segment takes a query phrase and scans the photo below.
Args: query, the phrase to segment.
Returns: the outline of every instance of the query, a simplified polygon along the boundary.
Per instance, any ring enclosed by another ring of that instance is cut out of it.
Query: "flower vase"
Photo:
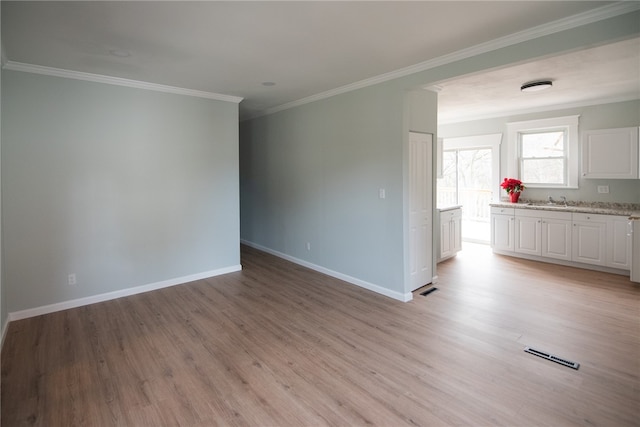
[[[522,193],[518,192],[513,192],[509,193],[510,202],[513,203],[517,203],[520,195]]]

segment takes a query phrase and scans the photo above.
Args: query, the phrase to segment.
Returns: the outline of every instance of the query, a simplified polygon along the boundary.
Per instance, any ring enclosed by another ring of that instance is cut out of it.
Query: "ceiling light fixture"
[[[537,81],[533,81],[526,83],[521,86],[521,92],[535,92],[543,90],[550,88],[553,84],[551,80],[539,80]]]
[[[261,83],[262,85],[268,87],[275,86],[276,84],[275,82],[267,81]]]

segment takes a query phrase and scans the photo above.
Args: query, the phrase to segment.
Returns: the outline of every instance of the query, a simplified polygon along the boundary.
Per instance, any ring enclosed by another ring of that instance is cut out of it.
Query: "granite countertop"
[[[562,203],[549,205],[546,201],[534,200],[521,200],[517,203],[503,202],[491,203],[490,206],[495,207],[504,207],[522,209],[541,210],[599,214],[627,216],[631,219],[636,219],[640,220],[640,204],[624,203],[590,202],[578,202],[568,201],[566,206]]]

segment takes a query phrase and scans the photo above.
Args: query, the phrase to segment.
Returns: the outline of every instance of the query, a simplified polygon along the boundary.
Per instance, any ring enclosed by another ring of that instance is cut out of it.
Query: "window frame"
[[[521,179],[522,175],[521,166],[522,162],[521,147],[521,135],[526,134],[557,131],[561,131],[565,132],[566,138],[565,142],[564,171],[566,181],[565,184],[556,184],[524,183],[528,188],[567,189],[577,189],[579,178],[579,137],[578,133],[579,115],[562,117],[507,123],[509,153],[508,158],[507,177],[514,177]]]
[[[499,184],[501,183],[500,174],[501,165],[500,154],[503,137],[503,133],[494,133],[495,134],[471,135],[472,136],[443,138],[443,150],[475,149],[488,148],[492,149],[492,180],[495,184],[492,197],[495,202],[500,201],[501,188]]]

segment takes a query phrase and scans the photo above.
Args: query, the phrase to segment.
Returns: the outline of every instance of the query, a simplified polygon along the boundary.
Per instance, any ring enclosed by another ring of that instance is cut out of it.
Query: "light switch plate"
[[[597,189],[598,193],[605,194],[609,193],[609,186],[607,185],[601,185],[603,186],[598,186]]]

